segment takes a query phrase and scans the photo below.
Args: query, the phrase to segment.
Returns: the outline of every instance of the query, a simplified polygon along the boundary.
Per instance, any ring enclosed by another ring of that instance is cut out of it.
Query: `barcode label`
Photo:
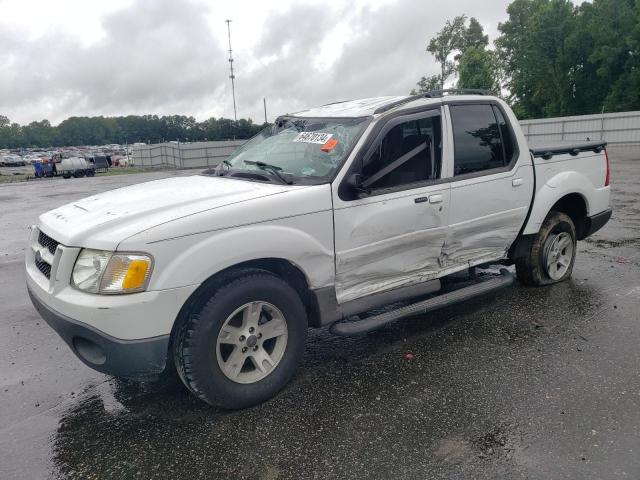
[[[299,142],[319,144],[325,144],[333,135],[329,133],[315,132],[301,132],[294,138],[293,142]]]

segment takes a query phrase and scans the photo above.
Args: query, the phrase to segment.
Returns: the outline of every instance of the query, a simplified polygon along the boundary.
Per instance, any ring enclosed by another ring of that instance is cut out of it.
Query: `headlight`
[[[137,253],[117,253],[88,249],[82,249],[75,263],[72,275],[72,282],[74,286],[81,290],[91,293],[118,294],[140,292],[146,289],[151,273],[153,265],[152,258],[148,255]]]

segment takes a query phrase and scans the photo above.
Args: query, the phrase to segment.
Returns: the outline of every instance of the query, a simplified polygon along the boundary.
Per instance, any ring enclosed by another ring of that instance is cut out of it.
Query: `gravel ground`
[[[184,172],[164,172],[0,187],[2,224],[0,239],[0,479],[65,478],[451,478],[462,479],[527,478],[534,479],[567,478],[593,479],[640,478],[640,200],[640,156],[637,151],[612,153],[614,217],[604,230],[580,244],[573,280],[548,288],[514,287],[491,296],[424,316],[403,320],[380,331],[357,338],[335,338],[325,330],[311,331],[304,363],[294,381],[273,401],[244,411],[228,412],[212,409],[191,397],[181,386],[169,380],[147,385],[128,383],[94,372],[83,365],[37,314],[27,298],[22,261],[28,226],[41,212],[95,192]]]

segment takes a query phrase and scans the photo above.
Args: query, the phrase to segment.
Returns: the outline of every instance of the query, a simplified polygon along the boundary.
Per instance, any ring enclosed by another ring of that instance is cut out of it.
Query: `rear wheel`
[[[576,234],[574,222],[564,213],[552,211],[546,218],[534,240],[531,248],[526,255],[516,260],[516,270],[518,278],[522,283],[535,286],[552,284],[566,280],[571,276],[576,254]]]
[[[306,310],[296,291],[283,280],[267,272],[257,271],[240,276],[218,289],[204,305],[192,312],[176,333],[173,353],[177,370],[183,382],[194,394],[209,404],[231,409],[243,408],[263,402],[273,396],[287,384],[294,374],[303,355],[307,329]]]

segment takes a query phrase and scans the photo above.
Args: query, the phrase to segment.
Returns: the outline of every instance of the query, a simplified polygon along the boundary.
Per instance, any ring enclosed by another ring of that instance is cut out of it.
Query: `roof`
[[[479,97],[495,99],[490,93],[480,90],[451,89],[431,92],[412,96],[385,96],[338,102],[327,104],[323,106],[293,113],[292,115],[297,117],[318,118],[326,117],[331,118],[361,117],[384,113],[393,110],[399,110],[419,106],[445,103],[454,100],[479,100]]]
[[[357,100],[353,100],[333,103],[318,107],[293,113],[297,117],[313,117],[317,118],[326,117],[356,117],[369,116],[374,114],[375,110],[382,106],[396,102],[407,98],[407,96],[382,96]]]

